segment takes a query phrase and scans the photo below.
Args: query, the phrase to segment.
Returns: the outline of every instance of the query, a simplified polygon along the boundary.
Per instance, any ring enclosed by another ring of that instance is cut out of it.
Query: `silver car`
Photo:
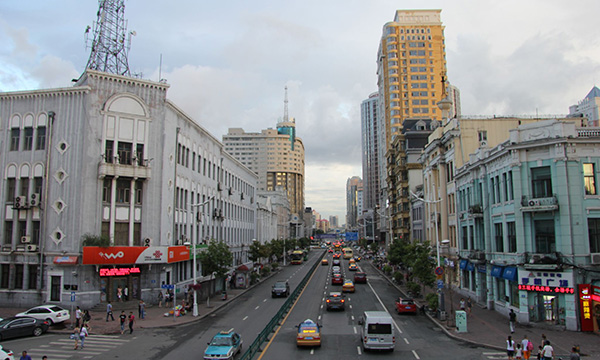
[[[48,321],[50,325],[63,322],[70,319],[69,311],[59,306],[49,304],[51,305],[45,305],[37,306],[19,314],[15,315],[15,317],[32,317],[36,319],[44,320]]]

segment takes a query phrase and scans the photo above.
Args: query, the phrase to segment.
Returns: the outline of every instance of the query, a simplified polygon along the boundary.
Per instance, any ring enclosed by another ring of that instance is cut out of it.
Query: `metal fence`
[[[259,333],[254,341],[240,358],[240,360],[251,360],[257,352],[262,351],[261,347],[264,342],[268,340],[270,335],[274,332],[275,328],[279,325],[281,321],[287,314],[296,300],[300,295],[312,275],[316,269],[320,265],[320,261],[326,253],[324,251],[314,264],[311,269],[291,294],[286,300],[279,310],[273,317],[263,330]]]

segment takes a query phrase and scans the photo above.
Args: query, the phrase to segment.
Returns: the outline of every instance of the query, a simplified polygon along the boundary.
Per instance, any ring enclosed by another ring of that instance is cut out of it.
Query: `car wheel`
[[[33,332],[33,336],[39,336],[43,334],[43,329],[41,327],[38,327],[34,328]]]
[[[50,318],[46,318],[48,319],[44,319],[49,323],[49,326],[52,326],[54,323],[52,319]]]

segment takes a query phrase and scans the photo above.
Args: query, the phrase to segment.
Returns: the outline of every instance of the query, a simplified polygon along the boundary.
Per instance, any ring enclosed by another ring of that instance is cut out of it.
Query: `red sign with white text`
[[[185,246],[157,246],[143,247],[115,246],[113,247],[83,247],[83,251],[82,264],[86,265],[129,264],[146,264],[171,263],[190,260],[189,249]]]
[[[594,327],[592,315],[592,292],[590,284],[579,284],[579,298],[580,302],[581,324],[581,331],[592,332],[594,331]]]
[[[172,263],[177,262],[190,260],[190,251],[188,247],[186,246],[171,246],[169,247],[168,248],[168,263]]]
[[[125,276],[135,274],[140,274],[140,268],[138,267],[133,267],[131,268],[105,268],[99,269],[99,274],[101,277],[112,276]]]

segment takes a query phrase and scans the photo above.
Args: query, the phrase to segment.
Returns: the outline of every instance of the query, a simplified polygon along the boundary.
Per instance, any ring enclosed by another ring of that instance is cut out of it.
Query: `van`
[[[361,340],[363,349],[366,351],[373,349],[378,350],[387,350],[394,351],[395,343],[395,335],[394,324],[391,315],[384,311],[365,311],[359,321],[359,325],[361,325]]]

